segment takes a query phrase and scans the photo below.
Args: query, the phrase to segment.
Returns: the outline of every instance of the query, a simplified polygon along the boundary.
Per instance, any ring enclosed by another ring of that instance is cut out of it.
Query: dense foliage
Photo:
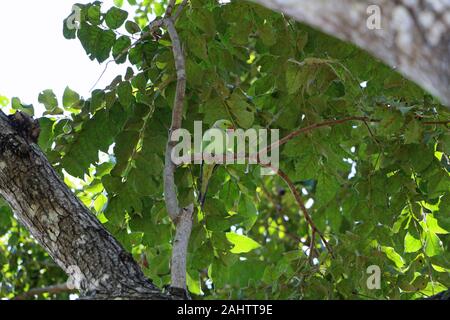
[[[294,198],[278,176],[261,176],[259,166],[235,165],[219,166],[212,179],[203,212],[197,211],[188,255],[188,288],[195,298],[310,299],[411,299],[435,294],[450,287],[449,235],[450,225],[450,133],[447,125],[436,122],[450,119],[450,112],[421,89],[361,50],[259,6],[242,1],[191,0],[176,25],[184,48],[187,64],[187,93],[183,126],[191,131],[195,120],[203,121],[205,129],[219,119],[228,119],[241,128],[279,128],[281,137],[299,128],[325,121],[357,116],[366,117],[371,121],[348,121],[311,130],[289,141],[280,151],[281,168],[301,191],[312,219],[329,241],[333,255],[309,228]],[[68,87],[60,100],[48,89],[38,96],[46,111],[40,119],[41,131],[39,145],[68,185],[141,264],[145,274],[161,287],[170,282],[169,264],[174,227],[166,212],[163,195],[162,169],[176,82],[176,77],[170,39],[165,32],[153,35],[145,34],[150,19],[164,13],[165,1],[127,0],[136,10],[133,14],[120,9],[121,1],[115,1],[117,6],[106,10],[99,1],[82,6],[82,21],[80,30],[71,30],[64,24],[64,37],[80,41],[90,59],[105,62],[112,57],[114,63],[130,63],[127,74],[117,76],[107,88],[93,90],[91,97],[82,97]],[[0,297],[12,297],[26,289],[62,282],[66,277],[15,221],[6,204],[0,204]],[[176,178],[181,206],[195,202],[200,165],[177,168]],[[369,290],[366,285],[369,265],[378,265],[382,272],[381,290]],[[10,109],[33,113],[33,108],[13,98]]]

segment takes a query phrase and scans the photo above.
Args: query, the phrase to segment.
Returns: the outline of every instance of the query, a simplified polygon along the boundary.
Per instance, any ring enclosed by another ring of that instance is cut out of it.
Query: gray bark
[[[16,217],[29,231],[36,240],[50,255],[54,260],[71,278],[71,283],[79,289],[82,296],[94,299],[108,298],[169,299],[169,295],[164,294],[148,280],[132,257],[68,188],[52,167],[38,146],[31,141],[27,127],[17,123],[0,111],[0,195],[9,203]]]
[[[450,0],[341,0],[337,1],[325,0],[253,0],[253,1],[272,9],[283,13],[343,40],[351,42],[366,50],[389,65],[397,68],[405,76],[415,82],[440,99],[442,103],[450,107]],[[367,24],[372,25],[372,12],[368,10],[370,5],[377,5],[381,10],[381,29],[369,29]]]

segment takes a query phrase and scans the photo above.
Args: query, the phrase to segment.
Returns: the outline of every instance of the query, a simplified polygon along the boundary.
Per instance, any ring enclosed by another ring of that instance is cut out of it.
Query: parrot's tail
[[[203,179],[204,163],[201,164],[200,177],[201,184],[200,186],[200,190],[199,194],[198,199],[200,206],[201,210],[203,210],[205,201],[206,201],[206,197],[209,185],[209,179],[207,179],[206,184],[205,186],[201,185],[206,182]],[[211,170],[213,171],[216,169],[217,165],[214,165],[213,169]]]

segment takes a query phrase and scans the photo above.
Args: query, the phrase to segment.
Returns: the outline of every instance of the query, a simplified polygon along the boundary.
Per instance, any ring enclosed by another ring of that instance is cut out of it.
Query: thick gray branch
[[[175,98],[172,113],[172,119],[166,151],[164,174],[164,193],[166,205],[168,213],[172,220],[176,225],[176,234],[173,243],[171,266],[171,286],[176,289],[180,289],[186,293],[186,270],[187,250],[192,228],[192,217],[194,209],[194,205],[192,204],[185,208],[179,208],[176,186],[174,176],[176,166],[171,159],[173,147],[176,142],[171,140],[171,136],[176,130],[181,128],[185,98],[186,86],[186,74],[185,59],[178,33],[175,27],[174,22],[188,1],[183,1],[173,17],[170,17],[174,8],[175,1],[170,1],[164,22],[171,39],[177,77],[177,82]]]
[[[178,34],[175,28],[173,20],[170,18],[166,18],[165,23],[172,42],[173,53],[175,61],[175,65],[177,74],[177,82],[175,98],[172,113],[172,119],[166,151],[164,175],[164,191],[166,206],[170,217],[175,221],[180,213],[180,209],[178,205],[176,186],[174,178],[174,174],[176,167],[171,158],[175,142],[171,140],[171,136],[174,131],[181,128],[183,112],[183,108],[186,88],[186,77],[185,60]]]
[[[389,65],[397,68],[404,75],[415,82],[440,99],[443,104],[450,106],[450,0],[342,0],[338,1],[324,0],[252,0],[260,4],[293,17],[297,20],[306,23],[343,40],[349,41],[368,51]],[[381,10],[381,29],[374,29],[368,28],[374,26],[376,11],[371,5],[377,5]]]
[[[178,288],[186,290],[186,269],[187,251],[193,223],[192,216],[194,208],[195,206],[191,205],[184,209],[177,222],[176,230],[176,234],[173,243],[172,253],[171,270],[171,287]]]
[[[165,299],[171,298],[161,293],[145,276],[132,257],[68,188],[52,167],[40,149],[28,139],[29,135],[24,129],[0,111],[0,195],[9,203],[16,217],[29,231],[36,240],[50,255],[54,260],[70,277],[70,284],[80,290],[81,295],[90,298],[114,298]]]

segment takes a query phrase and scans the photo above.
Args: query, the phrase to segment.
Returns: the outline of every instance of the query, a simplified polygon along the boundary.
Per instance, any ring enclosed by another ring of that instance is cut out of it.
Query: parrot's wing
[[[202,144],[202,149],[203,153],[208,153],[212,155],[224,155],[227,149],[229,140],[228,133],[226,130],[218,128],[213,126],[213,127],[204,133]],[[208,161],[206,164],[204,159],[201,170],[201,185],[199,197],[202,208],[206,197],[207,190],[208,188],[209,182],[213,174],[216,164]]]
[[[225,149],[226,151],[227,136],[226,132],[219,129],[213,128],[208,130],[205,134],[203,138],[202,144],[202,148],[203,152],[206,152],[215,155],[224,154]]]

